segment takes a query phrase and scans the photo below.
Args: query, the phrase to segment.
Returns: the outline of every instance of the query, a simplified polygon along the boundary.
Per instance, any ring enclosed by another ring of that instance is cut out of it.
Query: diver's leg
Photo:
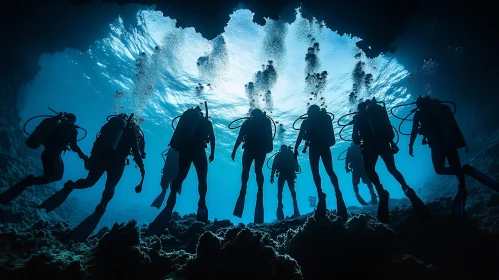
[[[309,150],[309,160],[314,182],[316,186],[318,194],[318,200],[317,207],[314,214],[315,218],[319,220],[324,220],[326,213],[326,195],[323,191],[321,185],[321,180],[319,170],[320,150],[312,145]]]
[[[403,176],[400,172],[396,167],[393,153],[390,149],[386,148],[387,149],[383,149],[380,155],[386,166],[389,172],[401,185],[403,190],[405,191],[408,187],[408,186]]]
[[[63,163],[59,153],[45,150],[42,153],[41,158],[43,166],[43,175],[36,177],[31,174],[26,177],[18,183],[0,195],[0,204],[6,204],[15,199],[16,198],[29,187],[34,185],[47,184],[53,182],[58,181],[62,179],[63,171]]]
[[[360,176],[359,172],[356,171],[356,168],[355,168],[353,169],[352,170],[352,182],[355,195],[360,204],[365,206],[368,205],[366,201],[360,196],[359,192],[359,188],[358,186],[360,182]]]
[[[207,183],[208,163],[205,150],[201,149],[195,153],[193,160],[194,167],[195,167],[198,179],[198,186],[199,198],[197,216],[196,220],[203,222],[208,222],[208,210],[206,205]]]
[[[445,167],[446,153],[444,149],[445,148],[441,148],[433,147],[435,148],[431,148],[431,156],[433,165],[435,172],[439,175],[456,175],[456,171],[451,168]],[[449,161],[449,166],[450,164],[450,159]]]
[[[380,182],[379,177],[375,169],[377,160],[379,155],[374,147],[370,147],[368,148],[364,148],[362,153],[363,157],[364,169],[369,179],[374,185],[379,196],[379,202],[377,216],[378,220],[383,223],[389,223],[389,192],[384,189]]]
[[[298,206],[297,199],[296,195],[294,178],[288,178],[287,181],[290,192],[293,202],[293,208],[294,212],[293,217],[297,217],[301,215],[300,214]]]
[[[403,176],[397,169],[395,165],[394,157],[393,153],[388,149],[384,149],[381,156],[388,170],[402,186],[402,189],[411,202],[413,208],[416,212],[420,219],[425,220],[429,219],[430,214],[426,206],[420,198],[419,198],[414,190],[408,186]]]
[[[334,187],[337,201],[337,211],[339,216],[346,220],[348,217],[346,205],[345,205],[339,185],[338,179],[333,169],[333,163],[331,151],[328,147],[322,149],[321,154],[321,158],[325,169]]]
[[[260,153],[255,154],[255,168],[256,178],[258,189],[257,194],[257,198],[255,210],[254,222],[260,224],[264,222],[264,214],[263,193],[264,179],[263,170],[264,162],[265,164],[266,153],[262,152],[258,152]]]
[[[121,179],[124,171],[125,165],[121,162],[116,162],[109,167],[107,171],[107,177],[104,190],[102,196],[100,204],[96,207],[96,212],[100,213],[104,213],[107,206],[110,201],[113,197],[115,192],[115,188]]]
[[[377,196],[374,190],[373,184],[368,180],[366,180],[366,184],[368,188],[370,193],[371,199],[370,203],[373,204],[378,204]]]
[[[246,149],[245,149],[243,153],[242,160],[242,168],[241,181],[242,183],[239,196],[238,197],[233,213],[234,216],[241,218],[244,210],[245,198],[247,187],[247,183],[249,179],[249,174],[252,162],[254,158],[253,153]]]
[[[322,192],[323,193],[321,185],[321,179],[319,171],[319,166],[320,154],[318,150],[312,146],[311,146],[309,150],[309,160],[314,183],[317,189],[319,196]]]
[[[459,183],[459,189],[464,188],[465,188],[465,178],[463,169],[461,165],[459,154],[457,150],[458,149],[450,149],[446,152],[446,156],[449,164],[449,168],[451,172],[457,176]]]
[[[283,206],[282,202],[283,190],[285,182],[286,181],[283,174],[280,174],[279,178],[278,176],[278,185],[277,196],[278,200],[277,213],[276,215],[278,220],[280,220],[284,219]]]

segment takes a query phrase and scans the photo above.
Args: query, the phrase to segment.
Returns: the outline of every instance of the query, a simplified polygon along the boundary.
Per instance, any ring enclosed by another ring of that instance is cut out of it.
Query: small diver
[[[388,205],[389,199],[389,193],[382,186],[378,175],[375,170],[378,157],[382,158],[388,170],[401,185],[404,192],[411,202],[411,203],[419,218],[425,220],[429,218],[429,212],[426,206],[416,194],[414,190],[408,186],[403,176],[396,167],[395,163],[394,156],[399,150],[394,140],[395,134],[387,113],[385,107],[380,105],[373,96],[373,99],[362,102],[358,105],[358,112],[353,119],[353,132],[352,136],[353,142],[361,147],[365,171],[369,178],[376,188],[379,197],[378,214],[378,220],[384,223],[389,223],[389,209]]]
[[[140,170],[142,177],[140,184],[135,189],[136,193],[141,193],[145,174],[145,170],[143,160],[146,156],[145,151],[145,140],[143,132],[133,119],[134,114],[128,115],[123,113],[118,115],[112,115],[108,116],[107,123],[102,126],[93,145],[90,158],[86,163],[85,168],[89,171],[86,179],[80,179],[75,182],[71,180],[67,181],[62,189],[37,207],[50,212],[62,204],[73,190],[78,189],[85,189],[93,186],[97,183],[104,173],[107,173],[105,188],[103,192],[101,202],[97,206],[94,213],[77,227],[70,236],[71,240],[80,241],[86,239],[94,230],[105,211],[108,204],[114,195],[115,189],[121,178],[128,161],[127,157],[133,154],[133,159]]]
[[[284,185],[287,182],[291,195],[293,202],[293,208],[294,212],[293,217],[297,217],[300,216],[296,195],[295,186],[296,172],[300,172],[300,167],[297,161],[294,157],[292,147],[288,147],[287,145],[281,145],[279,152],[275,154],[275,158],[272,165],[271,177],[270,181],[273,185],[276,173],[278,177],[278,189],[277,196],[278,200],[277,217],[278,220],[283,220],[284,218],[282,198],[283,193]]]
[[[234,162],[237,150],[242,142],[244,142],[243,147],[242,165],[241,186],[240,193],[233,212],[234,216],[241,218],[244,210],[245,198],[251,165],[255,161],[255,167],[256,179],[258,188],[254,219],[254,223],[259,224],[264,222],[263,188],[264,182],[263,168],[267,154],[273,151],[273,136],[271,119],[263,112],[259,109],[252,109],[250,118],[241,118],[246,119],[242,125],[235,143],[233,149],[231,157]]]
[[[416,102],[416,109],[410,112],[415,113],[414,115],[409,147],[409,154],[414,157],[413,146],[418,134],[423,136],[423,145],[427,144],[430,148],[432,161],[435,171],[439,175],[456,175],[459,182],[458,190],[453,203],[452,210],[452,215],[461,219],[465,214],[465,204],[467,196],[467,192],[465,184],[465,174],[472,176],[483,184],[499,192],[499,184],[479,171],[467,164],[461,166],[458,149],[467,147],[465,139],[454,117],[454,114],[449,106],[445,105],[443,101],[426,96],[419,96]],[[449,167],[444,166],[447,159]]]
[[[77,143],[77,136],[79,127],[75,124],[76,120],[76,116],[71,113],[58,113],[54,116],[42,115],[31,118],[24,124],[24,130],[26,133],[26,124],[35,118],[46,117],[36,128],[26,141],[26,145],[30,148],[35,149],[43,145],[44,149],[41,155],[41,159],[43,166],[43,175],[37,176],[30,174],[21,181],[0,195],[0,204],[6,204],[10,202],[20,195],[25,190],[30,186],[46,184],[59,181],[63,178],[64,170],[64,164],[61,156],[63,152],[70,150],[77,153],[80,158],[86,163],[88,158],[79,147]]]
[[[374,190],[373,185],[369,179],[365,171],[361,151],[359,146],[352,142],[350,146],[347,151],[347,154],[345,160],[345,169],[347,173],[352,172],[352,181],[353,187],[356,197],[360,204],[365,206],[369,205],[360,195],[358,186],[361,180],[368,188],[370,193],[371,199],[370,204],[377,204],[378,202],[376,194]]]
[[[309,159],[314,182],[317,189],[319,200],[315,214],[316,219],[323,219],[326,214],[326,195],[323,191],[321,185],[321,179],[319,171],[319,160],[321,160],[333,186],[335,191],[337,202],[337,211],[339,216],[346,220],[348,217],[346,206],[343,199],[337,176],[333,169],[333,165],[332,154],[330,149],[336,142],[332,122],[333,120],[325,110],[321,110],[319,106],[315,105],[311,105],[306,114],[302,115],[299,119],[304,119],[301,125],[300,130],[294,149],[294,155],[296,159],[298,155],[298,149],[303,139],[306,140],[305,147],[303,151],[305,153],[308,146],[310,146]]]
[[[207,102],[205,102],[206,115],[204,116],[200,107],[190,108],[185,111],[179,118],[178,124],[170,141],[169,148],[163,172],[162,184],[162,192],[154,202],[152,206],[159,209],[164,200],[167,188],[171,183],[171,190],[165,207],[153,222],[149,226],[145,234],[147,236],[155,235],[160,236],[164,232],[170,221],[176,202],[177,193],[180,193],[183,183],[187,176],[192,164],[194,164],[198,179],[198,185],[199,199],[196,220],[205,223],[208,221],[208,209],[206,205],[208,162],[214,161],[215,151],[215,138],[213,126],[209,119]],[[207,143],[210,143],[211,152],[208,160],[205,151],[207,147]],[[176,177],[167,175],[172,171],[168,169],[173,169],[177,171]],[[164,178],[169,176],[169,180]],[[170,183],[167,181],[174,179]]]

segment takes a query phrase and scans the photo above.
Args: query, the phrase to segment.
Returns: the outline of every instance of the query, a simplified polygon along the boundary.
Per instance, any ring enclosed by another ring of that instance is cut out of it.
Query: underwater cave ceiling
[[[237,8],[248,8],[255,14],[254,21],[259,24],[265,24],[265,17],[293,22],[295,16],[294,11],[297,7],[301,7],[302,15],[307,18],[315,18],[323,22],[331,29],[341,34],[350,34],[364,39],[357,44],[370,57],[374,57],[394,46],[398,48],[396,55],[407,58],[407,49],[405,54],[397,54],[404,51],[396,42],[401,36],[411,36],[412,44],[417,46],[417,50],[409,55],[413,63],[417,63],[428,57],[440,55],[441,62],[448,62],[442,56],[450,46],[465,47],[467,56],[464,69],[478,69],[483,71],[467,71],[466,79],[473,75],[483,81],[478,87],[487,89],[495,78],[495,72],[486,70],[497,63],[498,56],[483,53],[497,37],[494,10],[485,8],[481,1],[470,2],[445,0],[437,1],[423,0],[405,1],[383,0],[374,1],[364,0],[359,1],[285,0],[214,0],[208,1],[196,0],[56,0],[46,1],[27,0],[19,1],[2,2],[2,11],[8,11],[7,16],[0,17],[0,24],[3,37],[8,39],[3,46],[0,81],[3,86],[0,103],[9,104],[10,115],[15,116],[18,89],[33,78],[38,72],[38,57],[44,53],[54,53],[69,48],[85,50],[95,41],[106,36],[109,24],[119,16],[129,22],[133,22],[138,8],[153,5],[165,15],[177,20],[178,27],[193,27],[207,39],[212,39],[223,32],[231,13]],[[451,74],[459,84],[455,88],[459,90],[470,85],[463,83],[465,73]],[[438,22],[438,32],[427,30],[428,22]],[[416,34],[408,34],[410,28],[418,25]],[[449,71],[456,72],[458,68],[448,63]],[[401,61],[409,68],[413,67],[410,61]],[[486,91],[474,88],[481,95]]]

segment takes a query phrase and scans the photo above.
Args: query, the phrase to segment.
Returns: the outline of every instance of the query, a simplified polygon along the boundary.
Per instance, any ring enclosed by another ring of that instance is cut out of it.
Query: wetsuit
[[[359,190],[358,186],[361,181],[368,186],[369,191],[371,196],[371,204],[377,204],[377,198],[373,188],[373,186],[366,173],[364,167],[363,162],[362,155],[358,146],[354,144],[348,149],[345,161],[345,166],[347,173],[351,171],[352,173],[352,182],[355,194],[360,204],[364,205],[368,205],[359,194]]]
[[[278,172],[278,193],[277,191],[278,203],[277,216],[278,220],[284,219],[283,207],[282,198],[283,193],[284,185],[287,182],[291,195],[293,202],[294,213],[293,216],[295,217],[300,216],[299,210],[296,197],[295,185],[296,173],[299,169],[297,161],[293,158],[293,154],[291,150],[285,150],[287,151],[282,151],[277,154],[274,160],[272,167],[271,177],[273,182],[274,175]]]
[[[249,174],[252,163],[255,162],[255,172],[258,189],[257,194],[257,205],[256,203],[254,222],[257,223],[263,223],[264,219],[263,212],[263,191],[264,181],[263,168],[269,143],[267,143],[268,139],[267,135],[272,135],[272,129],[270,120],[263,115],[262,116],[252,117],[243,123],[239,132],[239,134],[233,149],[232,157],[234,157],[237,150],[244,139],[243,149],[241,182],[242,184],[239,197],[233,214],[238,217],[242,217],[242,212],[244,208],[244,202],[249,178]],[[270,145],[272,145],[272,141],[270,141]]]
[[[210,162],[213,160],[215,149],[215,137],[212,123],[207,118],[200,118],[190,142],[179,150],[179,172],[172,184],[172,188],[169,197],[167,201],[167,205],[163,211],[168,211],[172,212],[176,202],[176,197],[178,192],[181,188],[183,182],[186,178],[192,164],[194,164],[198,179],[198,188],[199,196],[197,221],[207,222],[208,216],[206,204],[207,184],[208,161],[206,155],[205,149],[207,146],[207,142],[210,142],[211,151]]]
[[[302,122],[298,138],[295,145],[295,158],[298,154],[298,148],[304,138],[309,144],[309,160],[314,182],[317,189],[319,200],[316,212],[316,217],[321,218],[325,216],[326,210],[325,198],[326,196],[321,187],[321,179],[319,171],[319,161],[321,160],[333,186],[335,191],[337,202],[337,210],[339,215],[346,219],[347,217],[347,212],[339,186],[338,178],[333,169],[333,165],[332,154],[330,148],[334,142],[334,134],[332,139],[329,138],[329,131],[325,131],[332,120],[330,116],[323,112],[319,112],[314,116],[310,116]]]
[[[421,218],[427,218],[429,214],[423,202],[417,196],[413,189],[408,186],[403,176],[396,167],[392,148],[396,147],[393,140],[389,142],[374,135],[370,127],[369,120],[364,110],[355,116],[353,121],[354,125],[352,138],[354,143],[361,146],[365,171],[368,177],[375,187],[379,197],[378,218],[381,222],[389,223],[389,212],[388,203],[389,193],[382,186],[378,175],[375,169],[378,158],[381,157],[384,162],[387,169],[401,185],[404,192],[411,202],[413,207]]]
[[[133,159],[144,175],[145,171],[143,161],[145,154],[139,147],[142,142],[138,137],[142,137],[138,127],[134,125],[128,125],[124,130],[119,142],[115,151],[107,154],[100,154],[92,153],[87,165],[88,173],[86,179],[80,179],[75,182],[70,180],[65,183],[62,189],[39,206],[49,212],[61,205],[64,201],[74,189],[85,189],[94,186],[100,179],[104,173],[107,173],[105,188],[102,196],[101,203],[97,206],[96,211],[100,212],[104,212],[108,204],[114,195],[115,189],[123,174],[127,159],[131,151],[133,155]]]
[[[68,147],[79,155],[79,157],[86,161],[88,158],[81,150],[77,144],[77,137],[78,131],[74,124],[62,122],[44,141],[43,144],[45,148],[42,153],[41,157],[43,168],[43,175],[39,176],[29,175],[13,187],[0,195],[0,203],[7,203],[11,201],[21,194],[27,187],[34,185],[48,184],[49,183],[56,182],[62,179],[64,172],[64,164],[61,156],[64,151],[68,150]]]
[[[464,172],[462,171],[461,164],[457,148],[449,143],[445,143],[445,138],[442,132],[433,120],[432,113],[428,110],[417,110],[414,116],[409,147],[412,149],[418,133],[420,131],[419,127],[421,124],[421,132],[427,140],[431,151],[431,157],[435,172],[439,175],[456,175],[459,181],[459,188],[465,188],[465,183]],[[449,164],[449,167],[445,167],[445,162],[446,158]]]

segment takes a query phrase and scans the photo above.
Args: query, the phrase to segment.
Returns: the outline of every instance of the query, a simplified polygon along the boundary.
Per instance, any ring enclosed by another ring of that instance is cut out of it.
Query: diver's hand
[[[233,160],[234,162],[236,153],[234,150],[231,155],[232,162]]]
[[[348,173],[352,170],[350,168],[346,167],[345,166],[346,173]]]
[[[141,192],[142,190],[142,185],[137,186],[135,187],[135,191],[137,194]]]
[[[271,184],[275,183],[274,182],[274,176],[271,176],[270,181]]]
[[[412,157],[414,157],[413,152],[413,147],[411,146],[409,146],[409,155]]]
[[[213,162],[214,158],[214,153],[211,153],[209,157],[209,162]]]

